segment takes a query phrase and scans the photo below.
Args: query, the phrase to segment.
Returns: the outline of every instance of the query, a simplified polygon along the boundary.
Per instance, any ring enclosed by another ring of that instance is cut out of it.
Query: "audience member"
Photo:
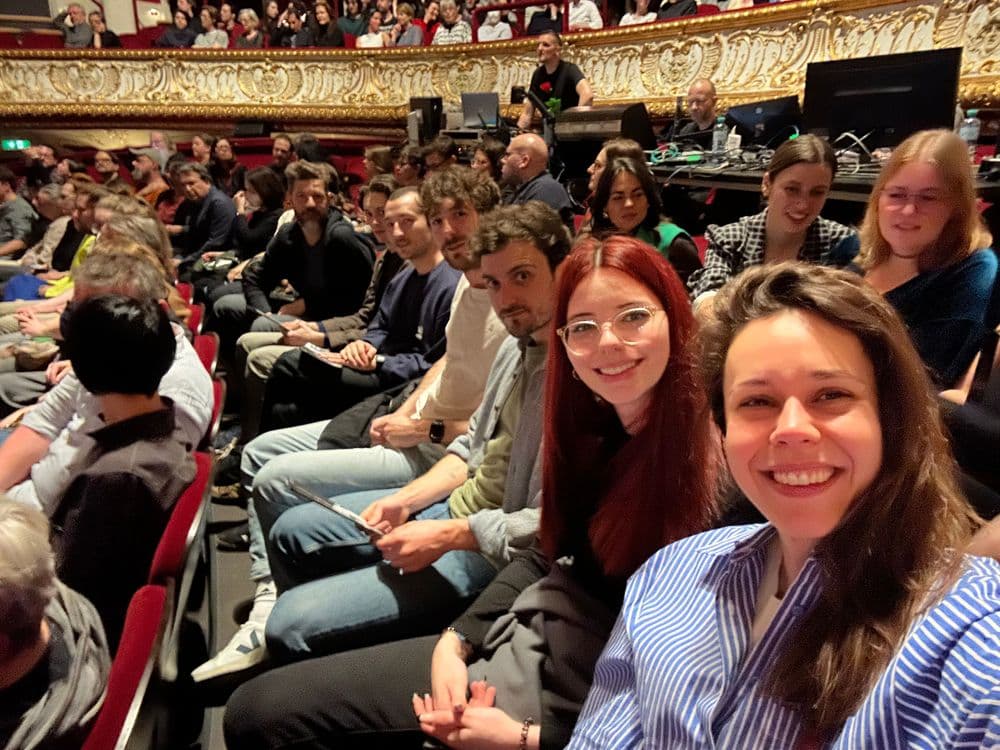
[[[245,260],[265,250],[277,228],[278,218],[284,209],[284,183],[270,168],[258,166],[247,173],[244,190],[233,196],[237,214],[233,227],[233,243],[240,260]]]
[[[424,45],[429,45],[432,41],[439,25],[440,5],[439,0],[429,0],[423,6],[423,14],[422,18],[414,18],[414,24],[420,26],[423,30]]]
[[[238,19],[240,24],[243,28],[243,33],[236,37],[232,45],[235,49],[259,49],[263,47],[265,36],[260,27],[260,22],[259,18],[254,10],[249,8],[244,8],[239,11]]]
[[[165,160],[168,160],[178,152],[172,138],[166,134],[160,131],[151,131],[149,138],[149,147],[153,148],[159,151],[163,154]]]
[[[116,33],[108,29],[102,13],[96,11],[89,13],[88,22],[93,32],[93,39],[91,44],[94,48],[101,49],[121,48],[122,44],[120,39]]]
[[[701,267],[697,249],[688,233],[662,216],[659,186],[644,161],[639,161],[626,157],[619,157],[611,160],[602,172],[590,205],[593,213],[592,232],[600,237],[610,233],[619,233],[633,236],[654,247],[673,267],[682,281],[686,282],[692,272]]]
[[[386,174],[392,174],[394,167],[394,161],[392,157],[392,150],[389,146],[376,145],[366,147],[363,156],[363,166],[365,174],[365,180],[368,181],[379,175]]]
[[[280,13],[279,5],[277,0],[267,0],[264,4],[264,13],[261,23],[261,31],[264,35],[265,39],[269,40],[274,31],[278,28]]]
[[[414,15],[414,9],[412,5],[404,2],[399,4],[397,8],[397,22],[393,27],[390,33],[390,46],[402,47],[409,46],[424,46],[424,32],[421,27],[413,23]]]
[[[605,142],[592,163],[587,170],[589,176],[588,183],[588,189],[589,199],[592,199],[602,174],[609,161],[618,158],[628,158],[640,162],[645,162],[645,154],[640,144],[631,139],[623,138],[613,138]],[[583,225],[589,225],[591,218],[591,212],[589,208]]]
[[[615,237],[602,245],[591,239],[571,253],[560,273],[552,326],[564,337],[565,345],[549,349],[543,449],[541,538],[545,554],[522,555],[505,567],[466,613],[441,634],[342,654],[276,670],[239,689],[226,708],[227,739],[248,748],[261,748],[262,734],[278,730],[295,739],[300,718],[314,715],[320,700],[328,709],[311,730],[319,741],[346,742],[365,736],[377,745],[390,740],[417,747],[421,728],[440,741],[459,730],[472,746],[559,747],[566,743],[589,686],[591,670],[610,632],[628,575],[660,544],[706,528],[711,500],[710,435],[687,344],[695,326],[682,284],[649,249],[634,241]],[[642,375],[625,382],[610,382],[593,365],[624,360],[641,363]],[[363,660],[380,695],[367,694],[361,685],[344,692],[345,666]],[[292,709],[271,680],[294,675],[308,688],[309,698]],[[624,309],[647,313],[642,325],[627,328],[617,322]],[[252,706],[245,700],[267,686],[273,693],[268,707]],[[615,332],[607,339],[588,316],[598,316]],[[495,693],[495,702],[482,703],[483,679]],[[388,685],[378,677],[392,665],[396,678]],[[691,482],[690,464],[701,467]],[[313,685],[322,670],[325,685]]]
[[[696,14],[698,5],[697,0],[662,0],[657,15],[657,20],[666,20]]]
[[[361,7],[360,0],[345,0],[344,7],[344,12],[336,19],[337,26],[343,34],[348,34],[356,38],[363,34],[366,26],[364,17],[361,12]]]
[[[62,32],[64,37],[64,47],[69,48],[86,48],[92,46],[94,32],[88,23],[85,9],[78,3],[71,3],[66,9],[58,13],[53,19],[54,26]]]
[[[88,435],[104,426],[99,406],[71,371],[66,374],[41,402],[25,416],[21,423],[0,447],[0,491],[6,491],[12,499],[43,509],[50,517],[66,489],[84,467],[83,458],[93,444]],[[208,374],[180,327],[174,326],[176,352],[174,363],[161,382],[159,394],[174,401],[176,422],[189,449],[198,444],[207,431],[212,411],[212,386]],[[76,271],[75,297],[79,300],[102,294],[124,294],[139,300],[163,300],[166,295],[163,272],[147,260],[137,257],[99,253],[87,259]]]
[[[502,20],[500,11],[490,11],[484,15],[483,23],[477,28],[477,41],[482,42],[499,41],[512,39],[513,34],[510,25],[507,21]]]
[[[272,146],[272,161],[269,167],[279,175],[284,182],[285,179],[285,170],[295,157],[295,147],[291,137],[286,134],[273,135]]]
[[[173,243],[178,252],[180,267],[185,270],[207,252],[229,249],[235,210],[232,199],[214,185],[208,168],[201,163],[191,162],[180,166],[176,172],[187,201],[193,209],[182,231],[173,237]]]
[[[604,23],[596,4],[591,0],[570,0],[569,5],[569,32],[580,31],[595,30],[603,28]]]
[[[542,138],[532,133],[522,133],[512,139],[506,150],[506,154],[502,160],[501,177],[502,186],[511,188],[513,192],[504,199],[507,204],[521,204],[535,200],[542,201],[557,211],[567,226],[572,226],[572,204],[566,190],[548,171],[548,149]]]
[[[218,17],[218,10],[212,5],[203,5],[199,12],[199,17],[203,31],[196,36],[192,46],[196,48],[207,48],[224,49],[229,47],[229,34],[224,30],[216,28]]]
[[[270,47],[301,48],[314,46],[315,40],[313,33],[305,24],[307,16],[307,10],[299,1],[291,2],[282,14],[284,20],[280,22],[270,37]]]
[[[67,232],[71,222],[69,214],[72,213],[72,198],[75,194],[75,186],[69,182],[63,185],[52,183],[41,188],[33,199],[33,205],[38,212],[48,223],[42,237],[17,260],[0,259],[0,280],[6,281],[16,274],[29,272],[33,269],[48,269],[53,260],[53,255]],[[62,195],[66,190],[67,196]]]
[[[0,745],[11,750],[82,747],[102,704],[110,668],[109,650],[99,616],[88,600],[56,579],[54,555],[49,540],[50,529],[44,514],[0,496],[0,685],[4,699],[0,706]]]
[[[419,185],[422,177],[423,165],[423,151],[419,146],[407,145],[400,150],[392,169],[393,176],[399,187],[409,187]]]
[[[99,611],[110,644],[117,644],[130,597],[145,582],[152,557],[176,499],[196,475],[186,434],[175,422],[174,403],[158,393],[160,381],[176,359],[176,339],[168,318],[156,300],[141,301],[120,295],[101,295],[77,300],[61,323],[64,350],[73,365],[73,373],[98,407],[102,426],[89,434],[86,447],[81,449],[77,469],[52,510],[58,574],[65,583],[89,598]]]
[[[368,17],[367,24],[367,32],[358,37],[356,43],[356,48],[381,48],[386,46],[385,42],[385,38],[381,31],[382,19],[381,12],[376,10]]]
[[[177,9],[185,14],[188,20],[189,27],[194,31],[195,35],[202,33],[208,29],[202,25],[200,18],[200,14],[196,13],[192,0],[177,0]]]
[[[29,191],[37,189],[53,180],[53,174],[58,162],[54,149],[50,146],[45,144],[39,144],[30,147],[24,151],[26,168],[25,175],[25,184]]]
[[[781,143],[772,156],[764,177],[762,195],[769,203],[762,212],[721,227],[711,224],[706,233],[708,244],[704,267],[691,275],[688,285],[696,309],[731,278],[750,266],[787,260],[800,260],[827,265],[844,266],[852,259],[856,246],[844,241],[854,234],[850,228],[820,217],[837,168],[836,157],[828,142],[811,134]]]
[[[593,94],[590,84],[575,64],[566,62],[561,59],[561,38],[557,32],[543,32],[539,37],[537,50],[539,66],[532,75],[529,89],[555,114],[570,108],[580,106],[590,106],[593,102]],[[535,107],[526,99],[523,104],[523,110],[518,122],[518,127],[525,131],[531,128],[535,113]]]
[[[449,135],[437,135],[423,151],[423,165],[428,174],[458,163],[459,151],[458,145]]]
[[[275,364],[266,385],[262,427],[266,428],[285,427],[306,423],[312,418],[330,418],[367,397],[420,377],[445,353],[445,332],[451,303],[460,273],[445,262],[440,249],[435,246],[416,188],[400,188],[390,197],[385,209],[386,236],[390,249],[409,263],[390,282],[375,316],[362,337],[349,343],[339,352],[325,354],[321,361],[298,350],[283,354]]]
[[[351,341],[361,338],[380,306],[388,284],[405,261],[390,249],[377,258],[370,283],[361,306],[353,314],[336,316],[320,321],[297,319],[281,323],[281,331],[251,331],[238,338],[236,351],[237,371],[244,375],[240,442],[245,443],[253,439],[259,432],[265,385],[278,358],[294,348],[309,343],[336,351]],[[396,188],[391,179],[386,176],[375,179],[362,189],[361,203],[376,242],[381,246],[386,244],[385,206],[389,197]]]
[[[228,329],[236,326],[238,334],[245,331],[244,320],[258,314],[250,329],[256,331],[281,331],[280,322],[298,318],[317,321],[356,312],[371,278],[374,255],[367,243],[356,234],[341,212],[331,204],[327,186],[333,171],[325,164],[298,161],[287,167],[288,191],[296,219],[279,227],[261,261],[249,265],[243,273],[242,294],[233,294],[223,297],[215,303],[214,311]],[[277,317],[270,316],[271,306],[267,295],[283,280],[288,280],[298,296],[295,300],[280,306]],[[226,338],[234,341],[237,335],[226,329]]]
[[[499,184],[501,180],[502,161],[506,152],[506,147],[503,142],[490,136],[483,136],[475,145],[470,165],[473,170],[482,172]]]
[[[192,137],[190,148],[193,162],[209,167],[211,162],[213,150],[216,141],[216,137],[207,133],[200,133]]]
[[[961,495],[924,368],[893,308],[857,277],[828,268],[786,263],[747,270],[717,295],[702,343],[704,381],[734,482],[767,519],[767,524],[717,529],[670,545],[652,557],[629,581],[621,614],[594,672],[594,683],[569,748],[700,747],[708,734],[719,747],[870,747],[891,746],[980,747],[989,744],[1000,720],[995,700],[1000,652],[990,633],[1000,628],[1000,568],[995,561],[962,554],[977,520]]]
[[[997,257],[989,247],[992,240],[978,212],[975,186],[964,141],[950,131],[935,130],[916,133],[897,147],[876,180],[861,229],[858,265],[867,280],[897,311],[908,329],[915,347],[940,388],[951,388],[969,366],[979,349],[985,332],[994,329],[1000,321],[985,319],[997,272]]]
[[[163,32],[154,42],[154,46],[166,48],[188,48],[192,46],[198,33],[190,25],[189,15],[178,9],[174,14],[174,23]]]
[[[691,121],[682,126],[677,133],[678,137],[688,136],[697,132],[712,129],[716,121],[717,114],[716,109],[717,99],[715,86],[709,79],[699,78],[694,81],[688,89],[687,98],[688,111]]]
[[[245,186],[246,167],[236,159],[232,142],[227,137],[220,137],[215,142],[212,148],[212,155],[209,164],[215,186],[230,197],[243,190]]]
[[[134,156],[133,162],[132,177],[138,189],[134,195],[147,201],[151,206],[155,206],[159,196],[171,188],[162,175],[166,162],[166,158],[160,150],[153,148],[129,149]]]
[[[656,13],[649,10],[650,0],[636,0],[628,5],[632,8],[622,16],[619,22],[619,26],[627,26],[651,23],[657,20]]]
[[[242,26],[237,20],[232,2],[223,2],[219,7],[219,13],[218,17],[217,28],[225,32],[228,38],[228,47],[236,47],[236,40],[243,36],[244,30]]]
[[[19,256],[28,246],[38,215],[30,203],[17,193],[17,179],[13,172],[5,166],[0,165],[0,257]]]
[[[313,32],[315,39],[315,47],[344,47],[343,33],[332,20],[329,6],[324,3],[316,3],[313,13]]]
[[[69,158],[65,158],[60,160],[51,174],[53,182],[61,184],[68,180],[72,175],[87,174],[87,168],[83,163]]]
[[[470,25],[460,17],[459,10],[455,0],[440,0],[439,4],[441,17],[433,36],[431,44],[438,45],[468,44],[472,42],[472,34]]]
[[[527,36],[536,36],[547,33],[553,33],[558,34],[562,32],[563,28],[562,24],[563,18],[561,8],[561,4],[549,3],[542,8],[538,10],[531,15],[525,32]]]
[[[118,156],[108,151],[100,150],[94,153],[93,164],[98,177],[97,183],[110,192],[122,194],[131,194],[134,189],[121,177]]]

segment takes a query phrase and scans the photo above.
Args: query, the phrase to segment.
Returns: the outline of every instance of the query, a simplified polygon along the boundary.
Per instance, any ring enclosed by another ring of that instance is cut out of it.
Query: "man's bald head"
[[[547,169],[548,161],[548,148],[544,140],[535,133],[523,133],[512,139],[502,160],[501,183],[507,185],[518,185],[530,180]]]
[[[689,114],[701,130],[711,127],[716,117],[716,89],[711,80],[704,78],[698,78],[689,86],[687,101]]]

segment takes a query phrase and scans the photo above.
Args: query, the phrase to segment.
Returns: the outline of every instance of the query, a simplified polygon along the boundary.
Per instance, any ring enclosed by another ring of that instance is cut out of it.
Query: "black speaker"
[[[421,112],[421,130],[422,142],[426,143],[435,138],[441,129],[443,114],[443,102],[441,97],[412,97],[409,101],[409,110]]]
[[[267,123],[259,121],[239,121],[235,124],[233,132],[233,137],[260,137],[268,135],[271,129],[271,125]]]

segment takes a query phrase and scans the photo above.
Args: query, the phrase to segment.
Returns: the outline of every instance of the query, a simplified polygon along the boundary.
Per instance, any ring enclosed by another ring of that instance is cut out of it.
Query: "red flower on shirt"
[[[545,82],[540,83],[539,87],[542,92],[548,93],[552,91],[552,84],[546,80]]]

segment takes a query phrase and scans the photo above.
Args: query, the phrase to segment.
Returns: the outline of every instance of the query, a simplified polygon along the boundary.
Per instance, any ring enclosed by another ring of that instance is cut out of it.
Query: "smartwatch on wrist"
[[[429,429],[429,438],[432,443],[437,444],[441,444],[444,438],[445,432],[445,423],[441,420],[433,420]]]

